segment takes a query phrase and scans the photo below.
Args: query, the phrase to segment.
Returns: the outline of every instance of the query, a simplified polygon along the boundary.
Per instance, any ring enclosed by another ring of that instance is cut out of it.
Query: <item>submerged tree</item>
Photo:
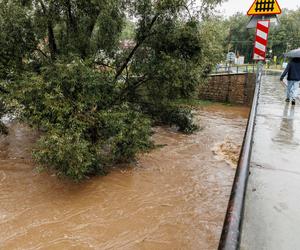
[[[208,24],[204,20],[220,0],[207,0],[202,2],[199,11],[195,8],[195,1],[181,0],[144,1],[122,0],[33,0],[29,1],[2,1],[0,29],[12,41],[10,45],[3,42],[4,47],[15,46],[21,54],[7,56],[9,60],[2,63],[2,70],[9,73],[2,74],[3,103],[31,125],[42,130],[43,134],[34,153],[35,159],[44,166],[53,169],[59,174],[78,180],[97,173],[105,173],[111,164],[132,160],[137,153],[151,148],[151,124],[162,123],[178,126],[181,131],[189,133],[195,130],[190,110],[179,108],[172,104],[175,99],[193,97],[202,78],[207,74],[208,69],[220,59],[212,54],[222,51],[217,39],[213,37]],[[134,21],[134,39],[126,45],[119,42],[129,15]],[[6,25],[24,33],[25,37],[19,40],[6,30]],[[25,19],[18,22],[8,16],[8,10],[13,10]]]

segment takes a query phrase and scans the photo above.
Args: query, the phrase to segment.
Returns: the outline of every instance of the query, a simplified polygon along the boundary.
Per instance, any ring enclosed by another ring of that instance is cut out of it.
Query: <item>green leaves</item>
[[[283,15],[279,15],[280,25],[276,26],[275,25],[271,25],[270,33],[268,39],[268,50],[272,50],[272,54],[269,55],[271,60],[273,56],[276,56],[282,60],[284,59],[284,53],[289,50],[297,48],[300,46],[300,9],[296,10],[284,10],[282,14]],[[246,61],[248,62],[252,60],[253,48],[255,33],[255,29],[247,29],[246,27],[250,18],[241,13],[237,13],[237,14],[222,22],[223,28],[227,38],[224,41],[224,46],[226,46],[228,50],[235,51],[242,55],[246,56]]]
[[[31,75],[24,75],[22,79],[11,84],[11,98],[20,104],[19,108],[23,118],[26,122],[45,132],[39,141],[34,154],[36,160],[45,167],[55,170],[59,175],[69,177],[77,181],[96,173],[105,173],[111,164],[132,160],[137,153],[148,149],[152,144],[150,140],[151,132],[151,121],[140,112],[139,108],[125,102],[115,107],[111,104],[119,90],[110,83],[110,73],[95,71],[79,59],[68,64],[57,63],[44,69],[41,76]]]
[[[44,136],[39,140],[38,146],[33,155],[36,160],[45,167],[55,170],[58,176],[65,176],[75,180],[79,181],[87,177],[88,174],[97,171],[103,170],[101,166],[101,162],[96,162],[95,156],[90,147],[90,143],[82,138],[80,133],[70,130],[66,131],[56,130],[51,130]]]
[[[293,11],[284,10],[282,15],[279,16],[280,21],[280,25],[276,27],[272,27],[270,31],[269,40],[269,47],[273,50],[273,54],[283,58],[283,54],[290,50],[300,47],[300,9]]]
[[[213,36],[212,28],[206,23],[199,21],[197,10],[188,8],[193,5],[191,0],[165,0],[161,1],[139,0],[47,0],[27,1],[12,4],[10,0],[0,3],[0,68],[0,77],[6,80],[4,85],[9,91],[1,101],[24,121],[43,132],[33,156],[38,163],[60,175],[79,181],[94,174],[104,174],[115,163],[132,161],[138,153],[152,148],[151,135],[151,125],[157,122],[177,126],[180,131],[191,134],[197,127],[194,125],[191,110],[172,105],[174,99],[193,97],[197,95],[197,87],[207,69],[219,59],[215,56],[220,50],[220,38]],[[207,11],[214,7],[217,0],[204,0],[203,5]],[[125,46],[120,45],[120,37],[133,39]],[[125,19],[126,15],[132,15],[134,22],[128,22],[124,32]]]
[[[246,62],[248,62],[252,59],[254,39],[255,37],[255,29],[247,29],[247,25],[249,21],[249,17],[245,15],[242,13],[237,13],[237,14],[231,17],[222,24],[226,27],[226,32],[227,32],[225,41],[224,46],[226,46],[228,50],[233,51],[235,51],[241,55],[245,56]],[[228,52],[227,50],[226,53]]]
[[[21,70],[23,65],[22,61],[28,59],[30,54],[34,51],[37,43],[35,36],[32,30],[32,24],[30,19],[27,15],[26,11],[17,4],[16,4],[11,1],[1,1],[0,4],[0,79],[6,79],[13,76]]]

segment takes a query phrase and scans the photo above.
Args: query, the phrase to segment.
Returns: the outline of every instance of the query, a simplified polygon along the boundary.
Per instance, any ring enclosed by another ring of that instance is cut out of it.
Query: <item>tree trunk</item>
[[[48,20],[47,19],[48,38],[49,48],[52,61],[53,60],[57,59],[56,58],[57,51],[57,47],[54,34],[53,25],[51,20],[49,16],[48,15],[49,12],[51,12],[51,2],[48,11],[43,1],[41,0],[39,0],[39,2],[42,8],[43,12],[44,15],[46,16]]]
[[[70,0],[66,0],[67,13],[68,19],[68,28],[70,29],[71,33],[76,33],[78,29],[77,27],[77,23],[75,18],[74,17],[72,13],[72,6]]]
[[[118,79],[128,65],[138,49],[141,46],[151,33],[151,29],[152,29],[159,16],[159,13],[157,13],[153,18],[148,28],[148,31],[145,32],[141,38],[137,43],[135,46],[132,50],[128,57],[126,58],[124,62],[116,73],[115,77],[114,82],[117,82]]]
[[[57,59],[56,58],[57,52],[57,47],[54,34],[53,27],[51,21],[48,21],[48,31],[49,47],[52,61],[53,60]]]

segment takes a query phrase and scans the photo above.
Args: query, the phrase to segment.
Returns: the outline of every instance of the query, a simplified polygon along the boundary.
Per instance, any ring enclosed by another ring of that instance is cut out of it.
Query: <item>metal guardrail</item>
[[[230,74],[247,73],[254,73],[256,72],[256,68],[254,64],[249,64],[245,65],[221,65],[223,66],[217,65],[212,72],[212,74]]]
[[[253,137],[255,125],[255,120],[257,112],[258,101],[260,89],[263,70],[263,66],[260,62],[257,66],[256,87],[251,110],[244,139],[240,157],[234,181],[224,223],[221,237],[218,250],[236,250],[240,248],[240,244],[242,228],[244,210],[245,198],[248,180],[253,140]]]

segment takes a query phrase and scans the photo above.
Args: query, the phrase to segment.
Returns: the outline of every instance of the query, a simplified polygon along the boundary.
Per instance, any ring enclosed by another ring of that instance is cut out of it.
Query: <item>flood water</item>
[[[10,136],[0,139],[0,249],[167,249],[216,249],[218,244],[235,170],[234,164],[238,150],[242,142],[249,110],[247,108],[216,105],[211,105],[198,110],[196,118],[203,129],[192,135],[183,135],[172,129],[159,127],[155,129],[154,141],[163,146],[139,157],[137,163],[124,168],[117,168],[105,177],[97,177],[80,184],[76,184],[60,179],[48,173],[39,173],[31,160],[30,152],[37,137],[30,129],[23,125],[17,124],[10,124]]]

